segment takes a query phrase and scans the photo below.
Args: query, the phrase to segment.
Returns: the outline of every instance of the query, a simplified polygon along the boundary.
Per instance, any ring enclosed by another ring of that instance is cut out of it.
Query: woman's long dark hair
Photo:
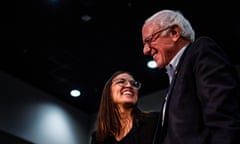
[[[115,136],[116,135],[120,134],[121,130],[121,126],[120,119],[119,120],[120,115],[118,109],[118,108],[113,102],[111,94],[111,89],[112,81],[115,77],[119,75],[119,74],[126,73],[132,76],[132,74],[128,72],[124,71],[117,71],[109,78],[105,85],[103,89],[102,94],[99,110],[97,117],[96,134],[96,138],[99,143],[103,142],[106,138]],[[133,109],[132,113],[134,116],[136,112],[137,114],[137,111],[141,111],[135,106]]]

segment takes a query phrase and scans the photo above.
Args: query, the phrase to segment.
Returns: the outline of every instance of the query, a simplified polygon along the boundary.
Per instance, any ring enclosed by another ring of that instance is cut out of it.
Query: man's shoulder
[[[201,36],[197,37],[194,43],[207,42],[214,42],[213,38],[212,38],[208,36]]]

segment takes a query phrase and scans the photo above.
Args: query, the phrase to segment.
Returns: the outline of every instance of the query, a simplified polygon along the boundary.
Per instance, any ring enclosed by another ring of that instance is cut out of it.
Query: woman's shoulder
[[[146,119],[144,120],[149,119],[155,119],[159,118],[160,115],[161,117],[161,113],[158,111],[146,111],[142,112],[143,119]]]
[[[148,114],[146,115],[153,116],[157,116],[162,112],[156,111],[149,111],[144,113]]]
[[[161,118],[161,113],[157,111],[153,111],[155,112],[149,112],[148,114],[150,118],[151,119],[155,120],[159,119],[160,116]]]
[[[138,109],[138,110],[135,116],[136,123],[148,123],[149,121],[151,122],[156,121],[161,117],[161,113],[158,111],[146,111]]]
[[[96,140],[96,130],[95,130],[91,132],[90,143],[91,144],[96,144],[97,143]]]

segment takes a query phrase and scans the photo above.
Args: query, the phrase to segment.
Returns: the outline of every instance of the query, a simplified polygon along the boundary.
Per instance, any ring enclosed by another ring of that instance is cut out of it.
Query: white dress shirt
[[[169,78],[169,85],[171,85],[172,80],[175,74],[177,74],[177,73],[176,69],[180,59],[183,53],[188,45],[188,44],[184,46],[175,56],[165,68]],[[165,95],[165,100],[163,108],[162,119],[162,126],[164,123],[165,113],[168,96],[168,92],[166,96]]]

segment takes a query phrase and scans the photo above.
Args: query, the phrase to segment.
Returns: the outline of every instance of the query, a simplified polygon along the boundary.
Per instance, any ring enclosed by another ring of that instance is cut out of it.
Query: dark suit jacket
[[[197,39],[194,43],[189,45],[180,60],[175,77],[169,89],[169,98],[166,115],[166,125],[163,126],[163,134],[165,135],[164,144],[240,144],[240,138],[239,132],[240,128],[240,98],[239,89],[240,89],[236,74],[233,67],[228,60],[222,49],[211,39],[207,37],[202,37]]]
[[[158,128],[158,122],[161,123],[161,116],[160,112],[150,112],[148,116],[143,118],[137,126],[136,124],[133,132],[134,134],[134,141],[137,142],[133,144],[154,144],[159,143],[159,140],[160,138],[157,133],[159,129]],[[92,144],[100,144],[96,141],[95,130],[92,134],[90,142]],[[113,137],[109,137],[104,143],[105,144],[113,144],[114,140]],[[157,137],[154,136],[156,135]],[[157,142],[152,142],[155,141]]]

